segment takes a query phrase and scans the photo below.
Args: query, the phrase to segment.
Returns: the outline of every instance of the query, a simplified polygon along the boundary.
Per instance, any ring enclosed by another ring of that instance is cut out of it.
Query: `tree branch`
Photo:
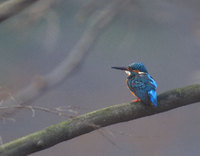
[[[26,8],[33,3],[39,0],[8,0],[4,2],[0,5],[0,22],[2,22],[12,16],[15,15]]]
[[[91,112],[60,123],[49,127],[42,130],[29,135],[10,142],[0,146],[0,155],[12,156],[17,155],[24,156],[50,147],[64,141],[69,140],[76,137],[90,132],[102,127],[108,126],[114,124],[131,120],[163,112],[180,107],[194,103],[200,101],[200,84],[196,84],[182,88],[175,89],[164,93],[158,96],[158,102],[159,106],[157,107],[146,106],[140,102],[132,103],[125,103],[108,107]]]

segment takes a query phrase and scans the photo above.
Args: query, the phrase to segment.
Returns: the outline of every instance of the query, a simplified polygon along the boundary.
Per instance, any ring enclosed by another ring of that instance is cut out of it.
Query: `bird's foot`
[[[131,102],[139,102],[140,100],[138,97],[136,100],[132,100]]]

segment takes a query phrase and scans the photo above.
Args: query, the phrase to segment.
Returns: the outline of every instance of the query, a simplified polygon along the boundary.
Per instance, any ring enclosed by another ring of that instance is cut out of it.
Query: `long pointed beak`
[[[113,69],[122,70],[128,71],[129,70],[128,67],[112,67]]]

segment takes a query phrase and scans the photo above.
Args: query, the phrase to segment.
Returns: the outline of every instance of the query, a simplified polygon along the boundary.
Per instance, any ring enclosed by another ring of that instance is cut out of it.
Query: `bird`
[[[126,67],[112,67],[113,69],[124,70],[127,75],[126,82],[128,87],[133,95],[137,97],[137,99],[132,101],[132,102],[136,102],[140,101],[145,104],[149,105],[158,106],[157,99],[157,92],[156,94],[157,85],[156,81],[150,76],[144,64],[140,62],[135,62],[137,63],[132,63],[130,64]]]

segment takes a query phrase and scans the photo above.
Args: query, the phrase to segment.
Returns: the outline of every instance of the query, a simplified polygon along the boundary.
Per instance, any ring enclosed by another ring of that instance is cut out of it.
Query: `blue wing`
[[[157,96],[156,92],[157,84],[153,78],[149,75],[148,76],[150,81],[149,81],[152,86],[152,88],[149,92],[148,90],[148,93],[150,100],[154,106],[155,106],[159,105],[157,103]]]
[[[137,74],[133,77],[129,79],[128,79],[127,83],[131,91],[134,92],[137,97],[143,102],[147,104],[151,103],[155,106],[157,106],[157,97],[156,92],[157,84],[153,78],[147,73],[140,73],[142,74]]]
[[[157,103],[157,95],[155,90],[152,90],[148,91],[148,93],[150,100],[154,106],[155,106],[159,105]]]

